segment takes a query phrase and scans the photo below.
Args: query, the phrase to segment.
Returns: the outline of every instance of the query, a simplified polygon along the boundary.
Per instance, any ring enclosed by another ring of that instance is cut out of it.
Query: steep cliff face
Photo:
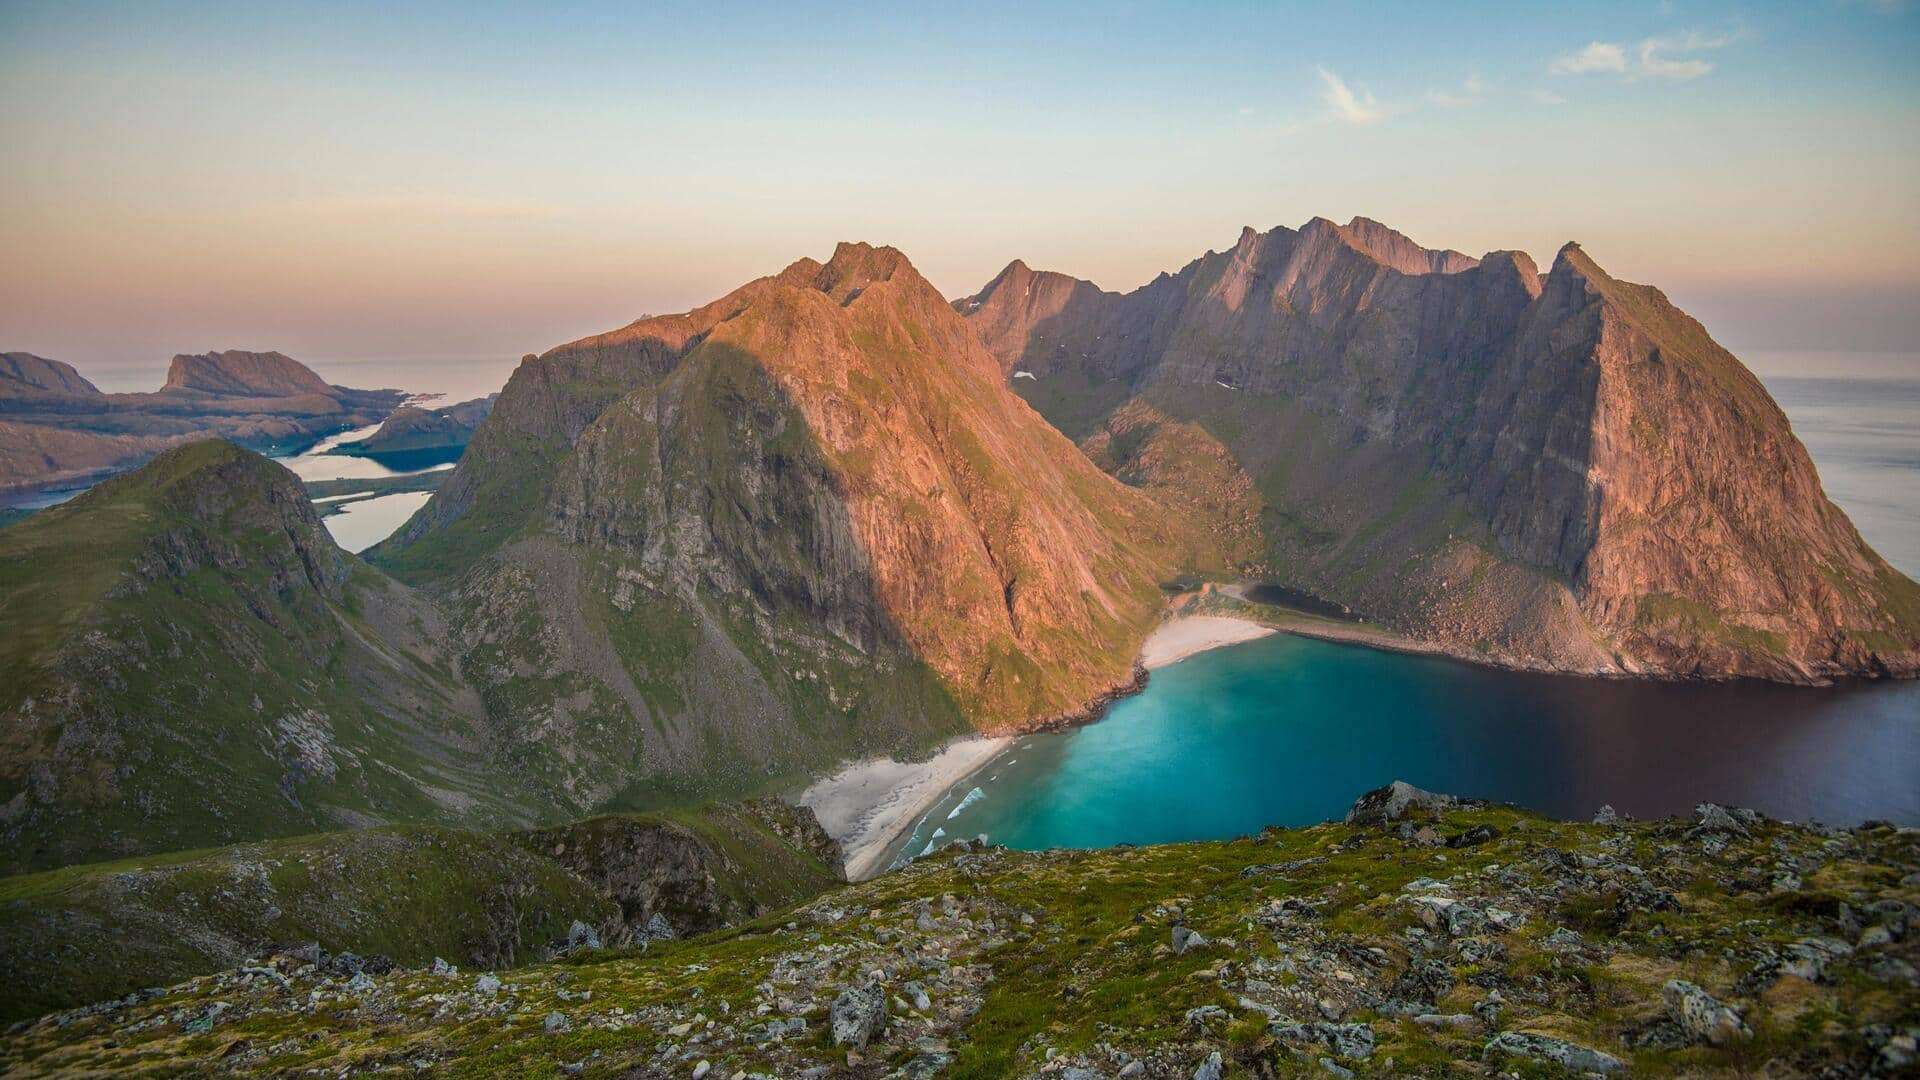
[[[0,532],[0,788],[0,863],[8,872],[120,855],[400,820],[526,821],[551,804],[488,775],[480,709],[438,641],[445,631],[433,608],[333,545],[293,474],[233,445],[211,440],[168,451],[144,467]]]
[[[978,295],[956,303],[1011,374],[1010,385],[1065,431],[1108,459],[1115,426],[1138,431],[1145,415],[1205,432],[1189,453],[1129,464],[1128,482],[1192,496],[1194,455],[1216,441],[1252,481],[1259,506],[1234,493],[1231,469],[1199,490],[1231,516],[1258,513],[1264,550],[1241,570],[1321,594],[1425,636],[1512,663],[1577,670],[1809,679],[1844,674],[1910,674],[1920,667],[1920,590],[1871,551],[1824,496],[1807,455],[1758,381],[1656,290],[1614,280],[1571,244],[1543,278],[1526,254],[1433,252],[1366,218],[1341,226],[1319,218],[1298,230],[1244,231],[1232,251],[1210,254],[1125,296],[1014,264]]]
[[[1004,387],[1001,370],[943,298],[893,249],[843,244],[828,264],[805,260],[692,313],[639,322],[522,363],[455,474],[401,536],[373,556],[402,576],[445,590],[463,620],[476,671],[492,675],[490,700],[520,702],[542,716],[535,726],[610,732],[641,764],[642,779],[626,796],[644,802],[686,785],[747,785],[823,767],[851,753],[915,747],[959,729],[1016,727],[1071,713],[1131,676],[1132,657],[1159,609],[1158,582],[1172,573],[1187,537],[1153,501],[1105,476]],[[548,674],[521,673],[494,647],[505,638],[538,642]],[[631,778],[566,765],[567,784],[605,798]],[[535,706],[534,680],[560,678],[580,708],[561,713]],[[524,733],[524,716],[499,719]]]

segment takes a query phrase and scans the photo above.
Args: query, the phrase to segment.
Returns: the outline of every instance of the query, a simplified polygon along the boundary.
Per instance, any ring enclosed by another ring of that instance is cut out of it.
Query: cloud
[[[1329,107],[1334,120],[1356,126],[1370,126],[1387,116],[1388,110],[1377,104],[1372,94],[1363,87],[1357,93],[1335,74],[1323,67],[1317,71],[1324,85],[1322,99]]]
[[[1638,43],[1631,55],[1622,44],[1594,41],[1577,52],[1555,57],[1549,64],[1549,72],[1556,75],[1611,74],[1628,81],[1651,78],[1678,81],[1697,79],[1712,72],[1715,66],[1709,61],[1691,54],[1723,48],[1739,39],[1740,30],[1709,32],[1695,29],[1668,36],[1647,38]]]
[[[1538,104],[1549,106],[1557,106],[1565,104],[1567,100],[1564,96],[1542,89],[1537,88],[1531,91],[1531,97]]]
[[[1476,74],[1469,76],[1459,89],[1429,91],[1426,96],[1429,103],[1444,108],[1464,108],[1482,104],[1490,87],[1488,83]]]
[[[1555,58],[1550,65],[1549,71],[1554,74],[1582,74],[1607,72],[1624,74],[1627,69],[1627,56],[1621,45],[1595,41],[1578,52]]]

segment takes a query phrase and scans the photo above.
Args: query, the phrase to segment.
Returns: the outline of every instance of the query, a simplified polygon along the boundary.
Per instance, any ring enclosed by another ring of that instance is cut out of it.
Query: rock
[[[1303,1024],[1269,1025],[1269,1034],[1282,1041],[1298,1045],[1322,1045],[1339,1057],[1361,1060],[1371,1057],[1375,1048],[1375,1035],[1370,1025],[1362,1023],[1339,1024],[1322,1022]]]
[[[1777,969],[1777,974],[1792,975],[1814,983],[1827,980],[1829,964],[1852,955],[1852,947],[1836,939],[1820,937],[1801,938],[1785,948]]]
[[[376,989],[376,983],[364,970],[356,973],[347,981],[346,988],[349,992],[358,993],[370,992]]]
[[[1498,829],[1488,824],[1480,824],[1472,827],[1461,833],[1449,838],[1445,842],[1448,848],[1460,848],[1474,846],[1496,839],[1500,834]]]
[[[1592,819],[1592,824],[1604,826],[1612,826],[1618,823],[1619,817],[1615,809],[1609,804],[1604,804],[1595,814]]]
[[[708,1060],[702,1059],[695,1066],[692,1072],[693,1080],[702,1080],[712,1071],[712,1065]]]
[[[1624,1062],[1607,1053],[1548,1036],[1514,1031],[1500,1033],[1488,1042],[1483,1052],[1483,1059],[1505,1055],[1512,1055],[1560,1065],[1578,1072],[1612,1073],[1624,1068]]]
[[[1224,1068],[1222,1055],[1217,1051],[1210,1053],[1193,1074],[1193,1080],[1221,1080]]]
[[[1695,984],[1682,980],[1669,980],[1663,986],[1663,998],[1667,1015],[1693,1040],[1719,1046],[1735,1040],[1751,1037],[1752,1032],[1738,1011],[1723,1004]]]
[[[1429,1028],[1454,1028],[1471,1026],[1477,1022],[1474,1016],[1467,1014],[1428,1014],[1419,1014],[1413,1018],[1416,1024]]]
[[[1116,1080],[1135,1080],[1146,1075],[1146,1068],[1143,1062],[1137,1059],[1124,1066],[1116,1075]]]
[[[436,956],[432,964],[431,973],[436,976],[447,977],[458,976],[458,966],[449,964],[443,959]]]
[[[1702,802],[1696,806],[1694,813],[1696,823],[1692,831],[1696,833],[1723,833],[1743,837],[1749,836],[1748,822],[1754,817],[1751,811],[1731,810],[1709,802]]]
[[[1460,804],[1458,798],[1422,790],[1397,779],[1388,786],[1369,791],[1358,798],[1345,816],[1344,823],[1352,825],[1378,825],[1399,820],[1410,808],[1439,814]]]
[[[498,993],[502,985],[501,980],[495,975],[490,973],[481,975],[476,981],[475,988],[476,992],[490,996]]]
[[[1546,948],[1556,951],[1572,951],[1580,949],[1584,944],[1582,937],[1575,931],[1566,927],[1559,927],[1547,936],[1544,942]]]
[[[1892,931],[1886,925],[1874,925],[1867,928],[1861,932],[1855,946],[1856,950],[1864,950],[1889,945],[1894,941]]]
[[[1187,927],[1180,925],[1172,928],[1171,935],[1172,945],[1175,953],[1183,955],[1192,949],[1204,947],[1210,943],[1207,938]]]
[[[804,1035],[807,1029],[807,1021],[799,1016],[782,1019],[775,1019],[759,1025],[749,1030],[748,1037],[755,1042],[781,1041],[787,1038]]]
[[[643,940],[672,940],[678,936],[674,929],[660,912],[653,912],[639,936]],[[596,944],[589,946],[595,948],[599,947],[596,940]]]
[[[1416,959],[1411,961],[1394,984],[1393,992],[1396,996],[1417,1001],[1432,1002],[1449,992],[1456,983],[1451,970],[1445,963],[1430,959]]]
[[[543,1027],[548,1034],[564,1033],[572,1030],[572,1023],[565,1014],[556,1010],[551,1012],[545,1017]]]
[[[915,981],[906,983],[903,989],[907,999],[914,1009],[924,1012],[929,1011],[932,1006],[931,998],[921,983]]]
[[[854,1050],[863,1050],[873,1038],[885,1029],[887,1021],[887,995],[882,987],[874,985],[862,988],[851,988],[844,991],[835,999],[831,1007],[831,1033],[834,1046],[851,1046]]]
[[[601,939],[596,929],[583,921],[576,919],[571,923],[567,938],[567,947],[569,951],[582,948],[598,949],[602,947]]]

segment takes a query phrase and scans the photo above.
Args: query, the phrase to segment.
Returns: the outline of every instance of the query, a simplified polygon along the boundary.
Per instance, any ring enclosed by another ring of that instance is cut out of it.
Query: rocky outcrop
[[[618,904],[627,939],[690,936],[755,918],[811,896],[843,879],[839,847],[826,837],[809,810],[769,801],[712,808],[680,820],[664,816],[616,814],[522,834],[530,848],[555,860]]]
[[[1236,569],[1337,602],[1415,636],[1503,663],[1574,671],[1720,677],[1745,674],[1792,681],[1920,672],[1920,588],[1878,557],[1823,494],[1810,459],[1757,379],[1655,289],[1616,280],[1569,244],[1543,277],[1526,254],[1431,252],[1376,222],[1315,220],[1299,229],[1245,230],[1236,244],[1123,296],[1014,263],[979,294],[956,304],[1010,374],[1010,386],[1129,481],[1235,524],[1257,514],[1263,549]],[[1107,452],[1119,431],[1198,429],[1199,434],[1143,460]],[[1253,498],[1234,485],[1236,472],[1250,478]],[[1223,448],[1230,467],[1207,464]]]
[[[448,596],[464,620],[466,640],[485,654],[513,634],[537,638],[538,666],[472,665],[495,683],[488,696],[524,701],[531,681],[562,672],[581,705],[551,723],[619,731],[643,764],[642,776],[568,762],[569,787],[607,798],[613,780],[752,786],[759,775],[822,769],[847,756],[924,746],[967,726],[998,730],[1046,722],[1132,680],[1132,658],[1161,605],[1157,584],[1173,571],[1188,533],[1156,503],[1104,475],[1005,388],[1000,369],[946,302],[896,250],[846,243],[824,264],[806,259],[693,312],[641,321],[522,362],[454,474],[398,538],[372,553],[376,562]]]

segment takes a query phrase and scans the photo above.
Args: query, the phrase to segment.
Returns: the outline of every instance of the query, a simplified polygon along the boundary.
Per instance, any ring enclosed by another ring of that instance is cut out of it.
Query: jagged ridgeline
[[[1299,230],[1245,231],[1232,251],[1209,254],[1124,296],[1016,261],[975,296],[956,302],[1021,394],[1107,468],[1202,520],[1247,572],[1336,601],[1406,631],[1502,662],[1577,671],[1764,677],[1798,682],[1840,675],[1914,674],[1920,667],[1920,588],[1874,553],[1824,494],[1810,458],[1757,378],[1656,289],[1612,279],[1576,245],[1565,246],[1544,278],[1524,253],[1430,251],[1378,222],[1313,220]]]
[[[1133,678],[1134,655],[1162,605],[1159,584],[1197,557],[1182,526],[1147,495],[1112,480],[1006,388],[1002,370],[950,306],[895,249],[844,244],[826,265],[806,259],[687,314],[652,318],[527,359],[517,369],[450,480],[397,536],[368,555],[373,563],[444,600],[471,679],[500,738],[526,747],[519,763],[542,784],[586,803],[634,802],[742,788],[831,766],[853,753],[916,747],[961,730],[1018,727],[1074,714]],[[580,748],[573,756],[544,753],[556,741]]]

